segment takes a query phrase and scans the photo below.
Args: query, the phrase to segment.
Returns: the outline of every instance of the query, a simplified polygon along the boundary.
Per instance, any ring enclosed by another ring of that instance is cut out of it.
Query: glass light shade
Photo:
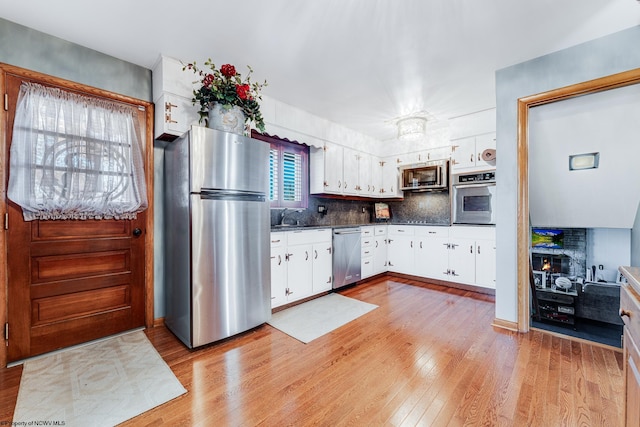
[[[425,136],[426,132],[426,125],[427,119],[420,117],[411,117],[409,118],[402,119],[397,122],[398,130],[398,139],[403,140],[416,140],[421,138]]]
[[[569,170],[581,170],[588,169],[597,168],[599,163],[599,153],[589,153],[569,156]]]

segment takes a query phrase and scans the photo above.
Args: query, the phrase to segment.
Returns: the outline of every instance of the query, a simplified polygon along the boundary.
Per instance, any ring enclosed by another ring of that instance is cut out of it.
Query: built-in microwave
[[[454,175],[452,185],[453,190],[452,199],[453,224],[495,224],[496,190],[495,171],[486,172]]]
[[[401,190],[406,191],[424,191],[443,190],[448,189],[449,160],[440,160],[409,165],[405,166],[400,169],[402,181]]]

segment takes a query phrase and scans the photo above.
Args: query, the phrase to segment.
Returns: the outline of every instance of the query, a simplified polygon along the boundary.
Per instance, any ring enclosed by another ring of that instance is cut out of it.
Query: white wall
[[[497,177],[497,217],[496,238],[498,266],[496,282],[496,318],[513,322],[517,322],[517,196],[518,171],[517,134],[517,100],[523,97],[633,69],[640,68],[640,25],[623,31],[529,61],[496,71],[497,128],[497,168],[500,172]]]
[[[539,227],[592,228],[620,228],[629,229],[633,226],[640,197],[640,169],[637,164],[640,157],[640,85],[633,85],[534,107],[529,110],[529,179],[530,215],[531,225]],[[599,152],[599,167],[595,169],[569,171],[569,155]]]
[[[596,266],[596,275],[593,280],[604,280],[610,282],[616,281],[619,266],[628,266],[631,262],[631,229],[626,229],[594,228],[592,229],[587,229],[587,239],[586,266],[589,268],[594,265]],[[603,265],[603,270],[599,270],[599,265]]]
[[[449,132],[451,140],[489,133],[496,131],[496,108],[492,108],[481,111],[452,118],[449,119]]]

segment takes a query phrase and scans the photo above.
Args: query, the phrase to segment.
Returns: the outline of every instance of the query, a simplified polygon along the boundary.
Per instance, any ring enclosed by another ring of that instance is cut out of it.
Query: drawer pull
[[[620,317],[624,317],[625,316],[630,318],[631,317],[631,313],[629,311],[625,310],[622,308],[620,308],[619,311],[619,315]]]

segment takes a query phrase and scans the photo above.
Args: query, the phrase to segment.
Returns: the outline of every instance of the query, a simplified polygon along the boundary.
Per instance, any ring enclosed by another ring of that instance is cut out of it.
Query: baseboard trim
[[[153,327],[156,327],[165,326],[164,317],[159,317],[161,318],[155,318],[153,323]]]
[[[517,322],[508,321],[503,319],[495,318],[494,319],[492,323],[492,326],[499,328],[508,330],[516,332],[519,332],[518,326]]]
[[[480,286],[465,284],[437,279],[427,278],[419,276],[410,275],[402,273],[389,272],[384,273],[385,275],[393,277],[406,278],[414,281],[432,284],[459,289],[472,292],[479,293],[487,295],[495,296],[495,289],[482,287]]]

